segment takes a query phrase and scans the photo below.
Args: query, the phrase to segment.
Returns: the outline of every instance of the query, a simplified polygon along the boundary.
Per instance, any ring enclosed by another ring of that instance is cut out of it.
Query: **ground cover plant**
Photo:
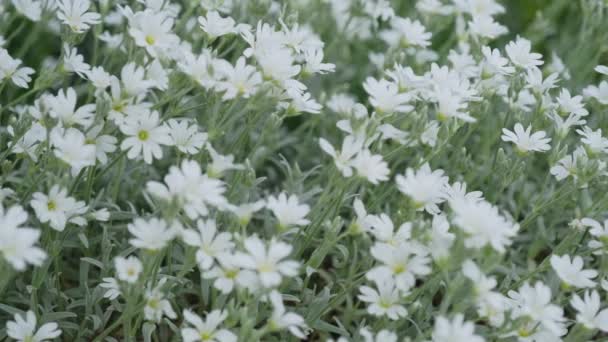
[[[192,0],[0,0],[0,340],[35,341],[422,341],[445,342],[518,341],[605,341],[608,337],[608,177],[608,2],[603,0],[411,0]]]

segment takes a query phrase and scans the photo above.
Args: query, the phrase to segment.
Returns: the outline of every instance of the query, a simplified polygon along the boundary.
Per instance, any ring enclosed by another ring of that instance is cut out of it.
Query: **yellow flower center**
[[[261,264],[260,264],[258,268],[258,271],[261,273],[273,272],[274,270],[274,265],[270,263],[266,262]]]
[[[143,141],[144,141],[148,140],[149,136],[149,132],[145,130],[142,130],[138,132],[138,138]]]
[[[154,45],[155,41],[155,38],[153,36],[149,35],[148,34],[145,38],[146,43],[149,45]]]
[[[401,264],[399,264],[394,266],[393,267],[393,271],[395,274],[399,274],[403,273],[406,269],[405,265]]]
[[[53,211],[56,210],[57,206],[55,202],[56,201],[51,200],[50,201],[49,200],[47,204],[47,208],[49,211]]]
[[[202,332],[200,332],[200,339],[203,341],[209,341],[213,339],[214,338],[214,334],[210,332],[204,331]]]
[[[378,305],[384,309],[389,309],[392,305],[393,304],[389,301],[384,299],[381,299]]]
[[[518,335],[521,337],[527,337],[531,336],[533,332],[529,330],[526,328],[520,328],[518,331]]]
[[[238,275],[238,269],[230,269],[232,270],[227,270],[225,273],[226,278],[233,279]]]
[[[148,301],[148,306],[152,308],[153,309],[157,309],[160,305],[159,299],[153,298]]]

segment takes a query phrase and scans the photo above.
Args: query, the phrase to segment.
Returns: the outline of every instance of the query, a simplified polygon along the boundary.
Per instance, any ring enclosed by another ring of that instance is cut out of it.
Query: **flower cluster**
[[[21,341],[278,341],[455,342],[516,341],[521,342],[602,341],[608,332],[608,166],[608,66],[608,3],[602,0],[537,2],[494,0],[222,0],[178,1],[0,0],[0,304],[0,338]]]

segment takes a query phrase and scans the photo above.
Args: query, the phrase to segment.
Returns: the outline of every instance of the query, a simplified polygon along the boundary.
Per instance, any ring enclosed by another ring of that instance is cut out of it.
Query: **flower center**
[[[264,273],[273,272],[274,270],[274,266],[272,263],[268,262],[264,262],[259,265],[258,270],[260,273]]]
[[[159,308],[160,303],[158,299],[154,298],[148,301],[148,306],[152,308],[152,309],[156,309]]]
[[[205,331],[201,331],[203,332],[200,332],[200,339],[203,341],[209,341],[213,339],[214,335],[212,332]]]
[[[149,136],[149,132],[145,130],[140,130],[138,133],[138,138],[142,141],[144,141],[148,140]]]
[[[226,270],[225,274],[226,278],[233,279],[238,275],[238,269],[232,269],[230,270]]]
[[[379,306],[383,308],[384,309],[389,309],[392,305],[392,304],[389,300],[385,299],[381,299],[379,302]]]
[[[405,265],[401,264],[399,264],[394,266],[393,267],[393,271],[395,274],[399,274],[403,273],[406,269]]]
[[[49,211],[53,211],[56,210],[57,206],[55,202],[56,201],[50,200],[47,203],[47,208]]]
[[[155,41],[155,38],[153,36],[149,35],[148,34],[145,38],[146,43],[149,45],[154,45]]]

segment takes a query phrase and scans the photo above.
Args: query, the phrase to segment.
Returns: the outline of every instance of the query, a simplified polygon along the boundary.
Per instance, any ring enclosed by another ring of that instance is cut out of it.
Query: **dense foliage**
[[[608,2],[604,0],[409,0],[208,0],[180,1],[0,0],[0,339],[24,341],[377,341],[479,342],[484,341],[601,341],[608,338],[608,137]]]

